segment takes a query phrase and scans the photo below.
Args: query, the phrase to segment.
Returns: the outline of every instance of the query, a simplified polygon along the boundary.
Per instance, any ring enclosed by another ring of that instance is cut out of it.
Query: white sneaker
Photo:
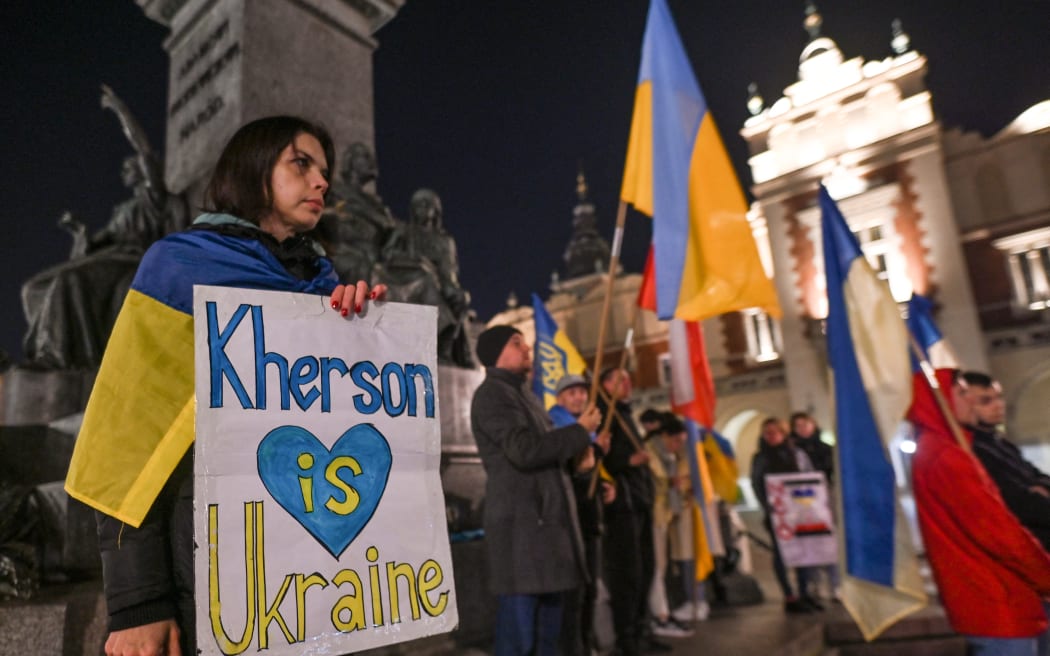
[[[657,636],[675,638],[681,638],[688,637],[693,635],[693,631],[676,623],[672,620],[666,620],[662,622],[658,620],[653,620],[652,625],[652,633]]]
[[[695,610],[694,619],[697,621],[706,621],[710,614],[710,606],[705,600],[695,604]]]
[[[680,622],[690,622],[694,620],[698,609],[695,609],[693,602],[687,601],[673,611],[671,615],[674,619]]]

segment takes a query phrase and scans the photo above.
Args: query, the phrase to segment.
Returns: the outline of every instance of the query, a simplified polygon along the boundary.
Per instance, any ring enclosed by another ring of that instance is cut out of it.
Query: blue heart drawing
[[[272,430],[260,442],[257,450],[258,472],[264,485],[273,498],[337,559],[371,519],[385,490],[392,463],[392,455],[386,438],[371,424],[363,423],[349,428],[328,450],[309,430],[296,426],[283,426]]]

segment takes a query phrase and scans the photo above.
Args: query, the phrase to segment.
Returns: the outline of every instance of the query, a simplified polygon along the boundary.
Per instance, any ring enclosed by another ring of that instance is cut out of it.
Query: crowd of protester
[[[532,363],[520,332],[501,325],[481,334],[477,354],[489,370],[472,406],[473,427],[489,477],[485,524],[490,539],[490,579],[513,582],[497,591],[499,605],[494,654],[615,654],[627,656],[671,650],[669,640],[691,636],[710,613],[709,595],[720,596],[719,573],[731,570],[736,556],[727,527],[698,503],[696,460],[708,452],[700,447],[691,454],[686,423],[674,414],[649,408],[635,415],[632,381],[626,369],[610,368],[600,372],[592,400],[589,381],[582,376],[567,375],[556,384],[556,404],[547,411],[525,384]],[[1050,595],[1050,557],[1046,552],[1050,510],[1050,477],[1027,462],[1003,433],[1004,407],[998,384],[985,374],[953,372],[943,387],[952,390],[948,405],[970,446],[966,450],[940,431],[918,385],[910,419],[920,434],[913,475],[918,517],[931,567],[949,620],[975,654],[1050,654],[1046,617]],[[798,411],[786,423],[774,416],[764,420],[751,466],[751,485],[770,540],[751,539],[772,551],[773,568],[788,613],[817,613],[842,599],[842,577],[837,564],[788,568],[773,530],[769,476],[821,472],[827,484],[829,512],[834,513],[835,453],[812,416]],[[710,553],[716,565],[705,570],[699,562]],[[558,576],[543,576],[542,569],[562,568]],[[720,499],[723,511],[739,499]]]
[[[676,415],[647,408],[636,423],[631,374],[622,368],[608,368],[598,375],[596,398],[590,399],[591,382],[579,375],[565,375],[556,385],[556,403],[548,411],[526,384],[532,361],[521,334],[509,326],[495,326],[480,335],[476,352],[487,373],[472,402],[472,426],[488,476],[484,524],[489,545],[489,582],[498,598],[494,654],[617,654],[627,656],[672,650],[671,639],[688,637],[709,614],[708,588],[718,591],[717,574],[737,562],[720,533],[731,530],[714,516],[706,529],[720,532],[698,547],[696,522],[701,518],[688,451],[686,424]],[[697,576],[701,549],[714,553],[715,566]]]

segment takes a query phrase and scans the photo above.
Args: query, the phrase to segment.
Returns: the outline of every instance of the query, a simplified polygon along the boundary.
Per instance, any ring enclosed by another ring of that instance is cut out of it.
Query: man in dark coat
[[[595,408],[588,409],[571,425],[555,430],[540,401],[527,388],[526,377],[531,368],[531,351],[520,332],[509,326],[493,326],[479,336],[476,349],[479,361],[486,366],[486,378],[474,394],[471,410],[472,428],[487,476],[484,518],[490,588],[498,597],[494,655],[557,654],[564,596],[586,581],[585,557],[569,472],[576,459],[592,453],[590,434],[598,428],[601,416]]]
[[[604,393],[597,399],[599,409],[605,414],[614,410],[617,416],[609,424],[612,435],[610,448],[604,460],[605,467],[615,480],[618,488],[616,498],[606,510],[604,544],[606,579],[610,592],[618,653],[627,656],[635,656],[645,651],[656,651],[669,646],[652,638],[648,624],[648,593],[655,570],[654,544],[652,534],[653,488],[648,451],[641,447],[642,435],[634,423],[630,404],[632,385],[629,373],[621,368],[609,368],[601,373],[600,380]]]
[[[957,418],[973,435],[973,452],[995,484],[1008,508],[1017,518],[1040,542],[1045,550],[1050,554],[1050,477],[1025,459],[1016,445],[1009,441],[1000,429],[1005,420],[1006,406],[999,383],[986,374],[977,372],[957,372],[958,401],[955,408]]]

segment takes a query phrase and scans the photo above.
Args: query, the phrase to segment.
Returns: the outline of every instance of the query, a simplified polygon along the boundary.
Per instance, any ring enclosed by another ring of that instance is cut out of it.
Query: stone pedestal
[[[293,114],[321,122],[330,130],[339,150],[356,141],[373,144],[373,94],[371,54],[377,45],[371,34],[394,15],[404,0],[136,0],[149,17],[171,27],[171,34],[164,44],[170,55],[170,67],[165,173],[168,189],[176,193],[188,190],[193,198],[200,192],[200,182],[214,164],[223,145],[238,127],[253,119],[276,114]],[[329,162],[332,171],[338,171],[337,163]]]
[[[44,553],[44,582],[96,575],[100,567],[93,510],[68,497],[63,487],[85,406],[95,377],[94,372],[74,371],[37,371],[15,368],[4,374],[0,407],[0,480],[35,487],[38,495]]]
[[[45,425],[57,419],[82,412],[89,396],[95,377],[94,372],[74,370],[38,371],[16,367],[3,374],[2,395],[0,402],[0,426],[35,426]]]
[[[452,366],[438,365],[439,405],[443,453],[477,454],[477,448],[471,431],[470,418],[470,407],[474,392],[484,379],[485,374],[483,369],[465,369]]]

